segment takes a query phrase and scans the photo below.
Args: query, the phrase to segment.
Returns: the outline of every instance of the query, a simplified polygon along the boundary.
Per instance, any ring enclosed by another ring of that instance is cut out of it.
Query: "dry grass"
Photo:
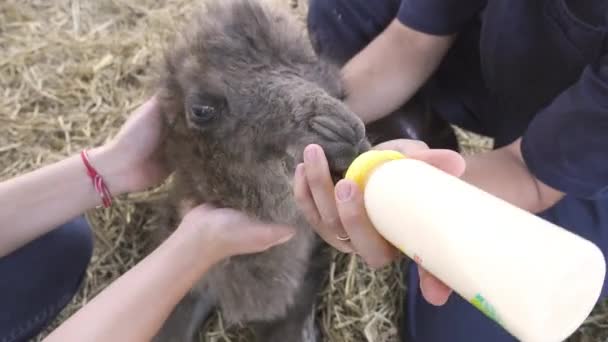
[[[157,1],[153,0],[54,0],[3,0],[0,4],[0,137],[0,180],[49,164],[74,153],[85,147],[101,144],[115,133],[130,112],[151,93],[146,85],[163,45],[196,2],[184,0]],[[403,288],[400,271],[395,266],[376,272],[369,271],[357,258],[336,254],[326,288],[320,297],[319,318],[328,341],[396,341],[396,325]],[[141,260],[147,230],[155,225],[156,219],[145,203],[163,192],[142,194],[120,199],[113,209],[92,211],[87,215],[94,227],[96,242],[95,252],[82,289],[54,324],[58,324],[102,290],[112,281]],[[574,340],[584,342],[606,339],[606,307],[599,307]],[[211,322],[205,341],[240,341],[233,331],[226,331],[219,316]],[[467,152],[490,148],[491,141],[463,132],[459,132]],[[291,6],[302,18],[307,10],[298,0],[273,0]]]

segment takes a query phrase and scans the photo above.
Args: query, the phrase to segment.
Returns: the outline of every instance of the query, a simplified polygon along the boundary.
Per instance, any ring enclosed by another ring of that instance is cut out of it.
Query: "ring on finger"
[[[351,238],[347,235],[343,237],[339,235],[336,235],[336,238],[340,241],[349,241],[350,239]]]

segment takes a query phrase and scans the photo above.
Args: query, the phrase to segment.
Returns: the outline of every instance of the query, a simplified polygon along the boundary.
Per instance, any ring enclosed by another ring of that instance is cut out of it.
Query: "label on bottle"
[[[495,309],[481,294],[477,294],[474,298],[470,300],[470,303],[483,313],[488,317],[496,322],[496,323],[501,324],[501,321]]]

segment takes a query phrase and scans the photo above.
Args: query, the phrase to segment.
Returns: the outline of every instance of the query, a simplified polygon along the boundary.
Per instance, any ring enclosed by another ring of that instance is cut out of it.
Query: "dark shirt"
[[[423,32],[442,35],[460,32],[459,38],[437,72],[435,92],[445,97],[457,99],[470,117],[468,124],[476,131],[494,137],[496,146],[503,146],[522,136],[522,154],[531,172],[544,183],[571,195],[586,198],[608,198],[608,0],[402,0],[397,19],[406,25]]]

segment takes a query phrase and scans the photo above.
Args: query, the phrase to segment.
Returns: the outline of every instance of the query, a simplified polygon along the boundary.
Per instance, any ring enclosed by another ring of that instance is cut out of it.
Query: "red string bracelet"
[[[112,203],[111,194],[104,181],[102,176],[95,170],[91,164],[86,150],[81,151],[81,157],[86,168],[88,176],[90,177],[97,193],[99,194],[102,199],[103,206],[106,208],[110,207]]]

